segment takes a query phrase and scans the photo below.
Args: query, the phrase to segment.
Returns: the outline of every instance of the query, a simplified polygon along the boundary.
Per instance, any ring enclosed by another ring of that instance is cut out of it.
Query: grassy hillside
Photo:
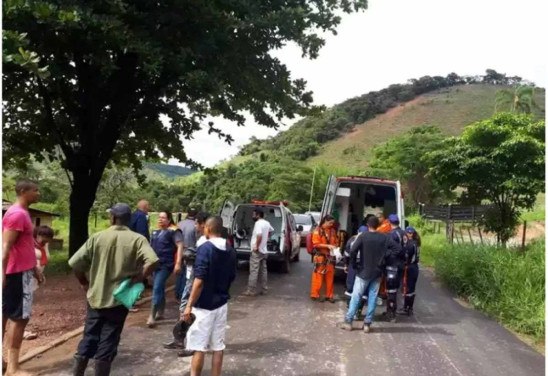
[[[366,168],[375,146],[403,133],[416,126],[425,125],[436,125],[446,134],[456,136],[460,134],[465,126],[479,120],[487,118],[493,115],[496,92],[504,87],[499,85],[477,84],[463,85],[442,89],[423,95],[389,110],[385,113],[355,127],[353,131],[323,145],[318,155],[308,159],[307,164],[311,166],[320,165],[331,167],[338,167],[351,166],[357,168]],[[539,88],[535,100],[542,110],[537,110],[536,115],[544,117],[545,92]]]

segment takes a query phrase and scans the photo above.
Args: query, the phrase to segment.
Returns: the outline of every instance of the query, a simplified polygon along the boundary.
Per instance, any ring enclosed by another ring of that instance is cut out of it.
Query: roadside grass
[[[446,241],[443,226],[441,234],[435,233],[433,224],[426,222],[418,216],[412,216],[407,219],[419,231],[422,240],[421,255],[421,264],[434,268],[436,274],[445,285],[476,308],[484,312],[515,332],[531,337],[536,345],[542,344],[545,334],[545,238],[540,238],[533,241],[523,251],[519,248],[501,248],[489,245],[457,244],[451,245]]]
[[[503,249],[491,246],[467,245],[448,246],[434,256],[434,265],[436,273],[447,286],[460,296],[464,297],[469,303],[493,317],[505,325],[519,333],[533,336],[536,341],[543,339],[545,334],[545,268],[544,239],[537,239],[527,246],[524,253],[514,248]]]

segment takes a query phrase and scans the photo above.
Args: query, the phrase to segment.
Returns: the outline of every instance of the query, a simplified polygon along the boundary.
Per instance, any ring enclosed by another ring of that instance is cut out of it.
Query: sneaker
[[[317,297],[311,297],[311,300],[315,302],[317,302],[319,298]]]
[[[268,290],[266,288],[264,291],[263,289],[260,293],[260,295],[267,295],[268,294]]]
[[[344,321],[337,324],[337,327],[344,330],[351,331],[353,330],[352,324],[345,321]]]
[[[326,300],[326,298],[324,297],[322,297],[317,300],[320,302],[325,302]]]
[[[327,301],[329,301],[331,303],[335,303],[335,299],[333,298],[328,298]]]
[[[371,329],[371,324],[369,323],[365,323],[363,328],[363,332],[366,333],[370,333]]]
[[[246,291],[242,294],[242,296],[249,297],[256,297],[257,295],[257,294],[251,291],[248,290]]]
[[[177,355],[179,357],[188,357],[193,356],[193,355],[195,351],[193,350],[183,349],[183,350],[178,352]]]
[[[180,343],[175,341],[172,341],[168,343],[164,343],[163,346],[166,349],[184,349],[184,345]]]

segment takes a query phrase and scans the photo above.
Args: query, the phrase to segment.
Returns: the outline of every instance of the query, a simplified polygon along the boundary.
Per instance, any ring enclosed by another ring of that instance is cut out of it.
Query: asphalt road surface
[[[288,376],[375,375],[389,376],[436,375],[458,376],[545,375],[545,361],[543,356],[522,342],[511,333],[484,315],[459,303],[454,296],[436,282],[431,272],[422,270],[418,282],[414,317],[399,317],[397,323],[382,322],[380,315],[385,307],[378,307],[372,333],[365,334],[359,329],[361,322],[355,322],[355,331],[349,332],[336,328],[336,323],[342,320],[347,305],[343,299],[334,304],[313,302],[308,297],[312,267],[309,256],[302,249],[300,262],[292,264],[291,274],[269,273],[269,295],[252,298],[242,297],[248,277],[246,265],[242,265],[232,290],[233,298],[230,303],[223,375],[241,376],[248,375]],[[189,359],[177,358],[175,350],[163,350],[162,343],[169,339],[169,334],[178,314],[174,300],[167,311],[167,319],[154,329],[145,328],[146,309],[129,317],[111,374],[116,376],[143,375],[189,375]],[[25,364],[24,369],[51,376],[70,375],[71,358],[78,341],[74,339]],[[340,280],[336,285],[336,293],[342,296],[344,288]],[[204,374],[209,374],[211,356],[207,356]],[[87,375],[93,375],[93,367],[91,363]]]

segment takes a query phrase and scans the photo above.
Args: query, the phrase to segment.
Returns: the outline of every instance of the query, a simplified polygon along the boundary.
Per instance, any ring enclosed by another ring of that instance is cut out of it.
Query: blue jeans
[[[180,301],[184,291],[186,283],[186,268],[187,267],[183,266],[180,273],[176,277],[175,291],[176,301]]]
[[[165,292],[166,282],[169,277],[173,271],[173,266],[165,265],[160,264],[159,268],[154,272],[153,279],[152,305],[157,308],[164,307],[166,301],[165,296]]]
[[[368,292],[368,300],[367,313],[363,323],[370,324],[372,323],[376,307],[376,302],[381,280],[380,277],[370,280],[365,280],[357,276],[355,278],[352,295],[347,313],[345,317],[345,321],[351,323],[355,315],[362,297],[367,290]]]
[[[179,308],[181,312],[185,309],[189,299],[192,288],[192,287],[194,280],[194,273],[193,266],[187,266],[187,268],[192,268],[190,271],[190,276],[186,280],[185,288],[181,297],[180,304],[180,308]]]

